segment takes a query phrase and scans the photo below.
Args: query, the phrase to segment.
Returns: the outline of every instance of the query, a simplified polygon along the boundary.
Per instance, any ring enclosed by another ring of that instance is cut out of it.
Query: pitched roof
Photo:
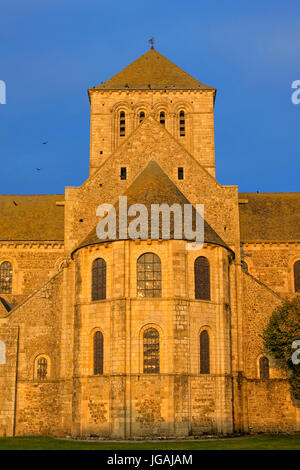
[[[25,241],[62,241],[64,238],[64,207],[56,205],[56,202],[64,202],[64,195],[0,195],[0,240]]]
[[[157,51],[155,49],[151,49],[136,60],[127,66],[107,81],[93,88],[96,89],[190,89],[215,90],[214,88],[203,84],[185,72]]]
[[[239,204],[240,224],[240,231],[241,241],[247,242],[256,241],[300,241],[300,193],[239,193],[239,200],[242,202]]]
[[[173,204],[180,204],[183,213],[184,204],[191,204],[182,193],[163,171],[155,161],[151,161],[144,170],[135,180],[124,195],[127,196],[127,205],[128,207],[134,204],[144,204],[148,212],[148,235],[143,239],[151,239],[151,204],[166,204],[170,206]],[[230,250],[226,244],[204,219],[204,241],[210,243],[222,246]],[[83,247],[103,242],[97,236],[95,227],[78,247],[74,251]],[[123,237],[119,237],[119,202],[115,204],[116,213],[116,236],[115,240],[124,239]],[[174,218],[171,212],[170,223],[170,238],[174,239]],[[193,230],[196,230],[196,211],[193,207]],[[159,238],[162,238],[162,225],[160,218],[159,229]],[[128,217],[128,224],[136,218],[134,217]],[[183,234],[182,239],[186,239]]]

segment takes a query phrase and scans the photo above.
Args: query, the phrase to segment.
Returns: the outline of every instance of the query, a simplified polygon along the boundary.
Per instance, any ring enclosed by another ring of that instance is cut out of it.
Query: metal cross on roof
[[[155,48],[154,47],[154,43],[155,41],[153,36],[152,38],[148,40],[148,44],[151,44],[151,49]]]

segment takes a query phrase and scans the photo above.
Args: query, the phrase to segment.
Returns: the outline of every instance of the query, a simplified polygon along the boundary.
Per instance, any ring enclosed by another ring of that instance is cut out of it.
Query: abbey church
[[[300,430],[300,407],[292,400],[286,374],[263,348],[261,335],[274,309],[283,299],[300,293],[300,193],[240,193],[237,185],[225,186],[215,179],[214,122],[215,88],[202,84],[153,48],[105,82],[88,90],[91,110],[89,178],[79,187],[66,187],[63,195],[2,195],[0,201],[0,436],[39,435],[74,436],[94,436],[125,439],[137,437],[171,436],[178,437],[241,432],[292,432]],[[125,195],[129,204],[144,204],[148,209],[153,204],[204,205],[204,243],[199,249],[187,250],[187,241],[174,236],[153,238],[150,233],[135,240],[116,233],[115,239],[100,240],[95,229],[99,221],[96,211],[100,204],[112,204],[119,212],[118,199]]]

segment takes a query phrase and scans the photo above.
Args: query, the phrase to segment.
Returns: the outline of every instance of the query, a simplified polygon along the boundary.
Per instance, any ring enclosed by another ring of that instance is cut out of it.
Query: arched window
[[[100,258],[99,258],[95,260],[94,259],[92,270],[92,299],[93,301],[97,300],[101,300],[106,298],[106,263],[104,259]]]
[[[165,113],[166,112],[162,111],[160,113],[160,125],[161,123],[164,127],[165,125]]]
[[[159,334],[157,330],[151,327],[145,330],[143,336],[143,369],[144,373],[159,373],[160,369],[159,358]]]
[[[6,364],[6,349],[5,342],[2,340],[0,340],[0,364]]]
[[[138,258],[137,265],[137,297],[161,297],[161,263],[160,259],[156,254],[152,253],[145,253]]]
[[[145,118],[145,112],[141,111],[139,114],[139,122],[141,123]]]
[[[200,335],[200,374],[209,374],[210,372],[210,361],[209,340],[209,336],[207,331],[203,330]]]
[[[259,363],[259,369],[260,379],[269,379],[269,359],[265,356],[264,356],[260,358]]]
[[[36,373],[38,381],[39,380],[45,380],[47,379],[48,371],[48,363],[46,358],[44,357],[39,357],[37,361],[37,368]]]
[[[201,256],[196,259],[194,264],[195,296],[196,299],[206,300],[210,300],[210,268],[209,263],[206,257]]]
[[[300,260],[299,260],[294,263],[294,286],[295,292],[300,292]]]
[[[0,293],[11,293],[12,291],[12,276],[13,272],[11,263],[7,261],[5,261],[1,263],[0,268]]]
[[[94,375],[99,375],[103,374],[103,345],[104,341],[103,339],[103,335],[100,331],[96,331],[94,335]]]
[[[182,109],[179,114],[179,131],[180,136],[185,136],[185,113]]]
[[[126,112],[122,111],[120,113],[120,118],[119,122],[120,126],[120,137],[126,136],[125,135],[126,126],[125,117],[125,113]]]

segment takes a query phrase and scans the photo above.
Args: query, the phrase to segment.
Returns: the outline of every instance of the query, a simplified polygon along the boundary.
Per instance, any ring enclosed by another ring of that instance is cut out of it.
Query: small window
[[[126,124],[125,117],[125,113],[126,112],[122,111],[120,113],[120,137],[126,136],[125,135],[125,127],[126,129],[125,122]]]
[[[269,379],[269,359],[265,356],[264,356],[260,358],[259,363],[259,369],[260,379]]]
[[[1,263],[0,268],[0,293],[12,293],[12,276],[13,272],[11,263],[7,261],[5,261]]]
[[[5,342],[2,340],[0,340],[0,364],[6,364],[6,349]]]
[[[104,259],[100,258],[99,258],[95,260],[94,259],[92,270],[92,299],[93,301],[98,300],[102,300],[106,298],[106,263]]]
[[[294,286],[295,292],[300,292],[300,260],[299,260],[294,263]]]
[[[137,297],[161,297],[161,263],[160,259],[156,254],[152,253],[145,253],[138,258],[137,265]]]
[[[200,374],[209,374],[210,372],[210,359],[209,354],[210,356],[209,345],[209,336],[207,331],[203,330],[200,335]]]
[[[144,118],[145,120],[145,111],[144,113],[143,111],[139,113],[139,121],[140,123],[143,122]]]
[[[241,263],[242,270],[245,270],[243,271],[248,272],[248,266],[246,262],[242,260]]]
[[[178,180],[183,180],[184,178],[184,172],[183,167],[179,167],[178,170]]]
[[[143,338],[143,369],[144,373],[156,373],[156,374],[160,372],[159,355],[159,335],[158,331],[154,328],[149,328],[144,331]]]
[[[120,179],[122,180],[126,180],[127,178],[127,168],[125,167],[121,167]]]
[[[40,357],[37,361],[37,379],[42,381],[47,379],[48,371],[48,363],[46,358],[44,357]]]
[[[94,375],[102,375],[103,373],[103,343],[104,343],[103,339],[103,335],[101,331],[96,331],[94,335]]]
[[[161,111],[160,114],[160,124],[164,126],[165,126],[165,112]]]
[[[180,136],[185,136],[185,114],[183,110],[181,110],[179,114],[179,130]]]
[[[195,298],[203,300],[210,300],[210,268],[209,263],[206,257],[200,256],[195,260],[194,267],[194,271],[195,293]]]

